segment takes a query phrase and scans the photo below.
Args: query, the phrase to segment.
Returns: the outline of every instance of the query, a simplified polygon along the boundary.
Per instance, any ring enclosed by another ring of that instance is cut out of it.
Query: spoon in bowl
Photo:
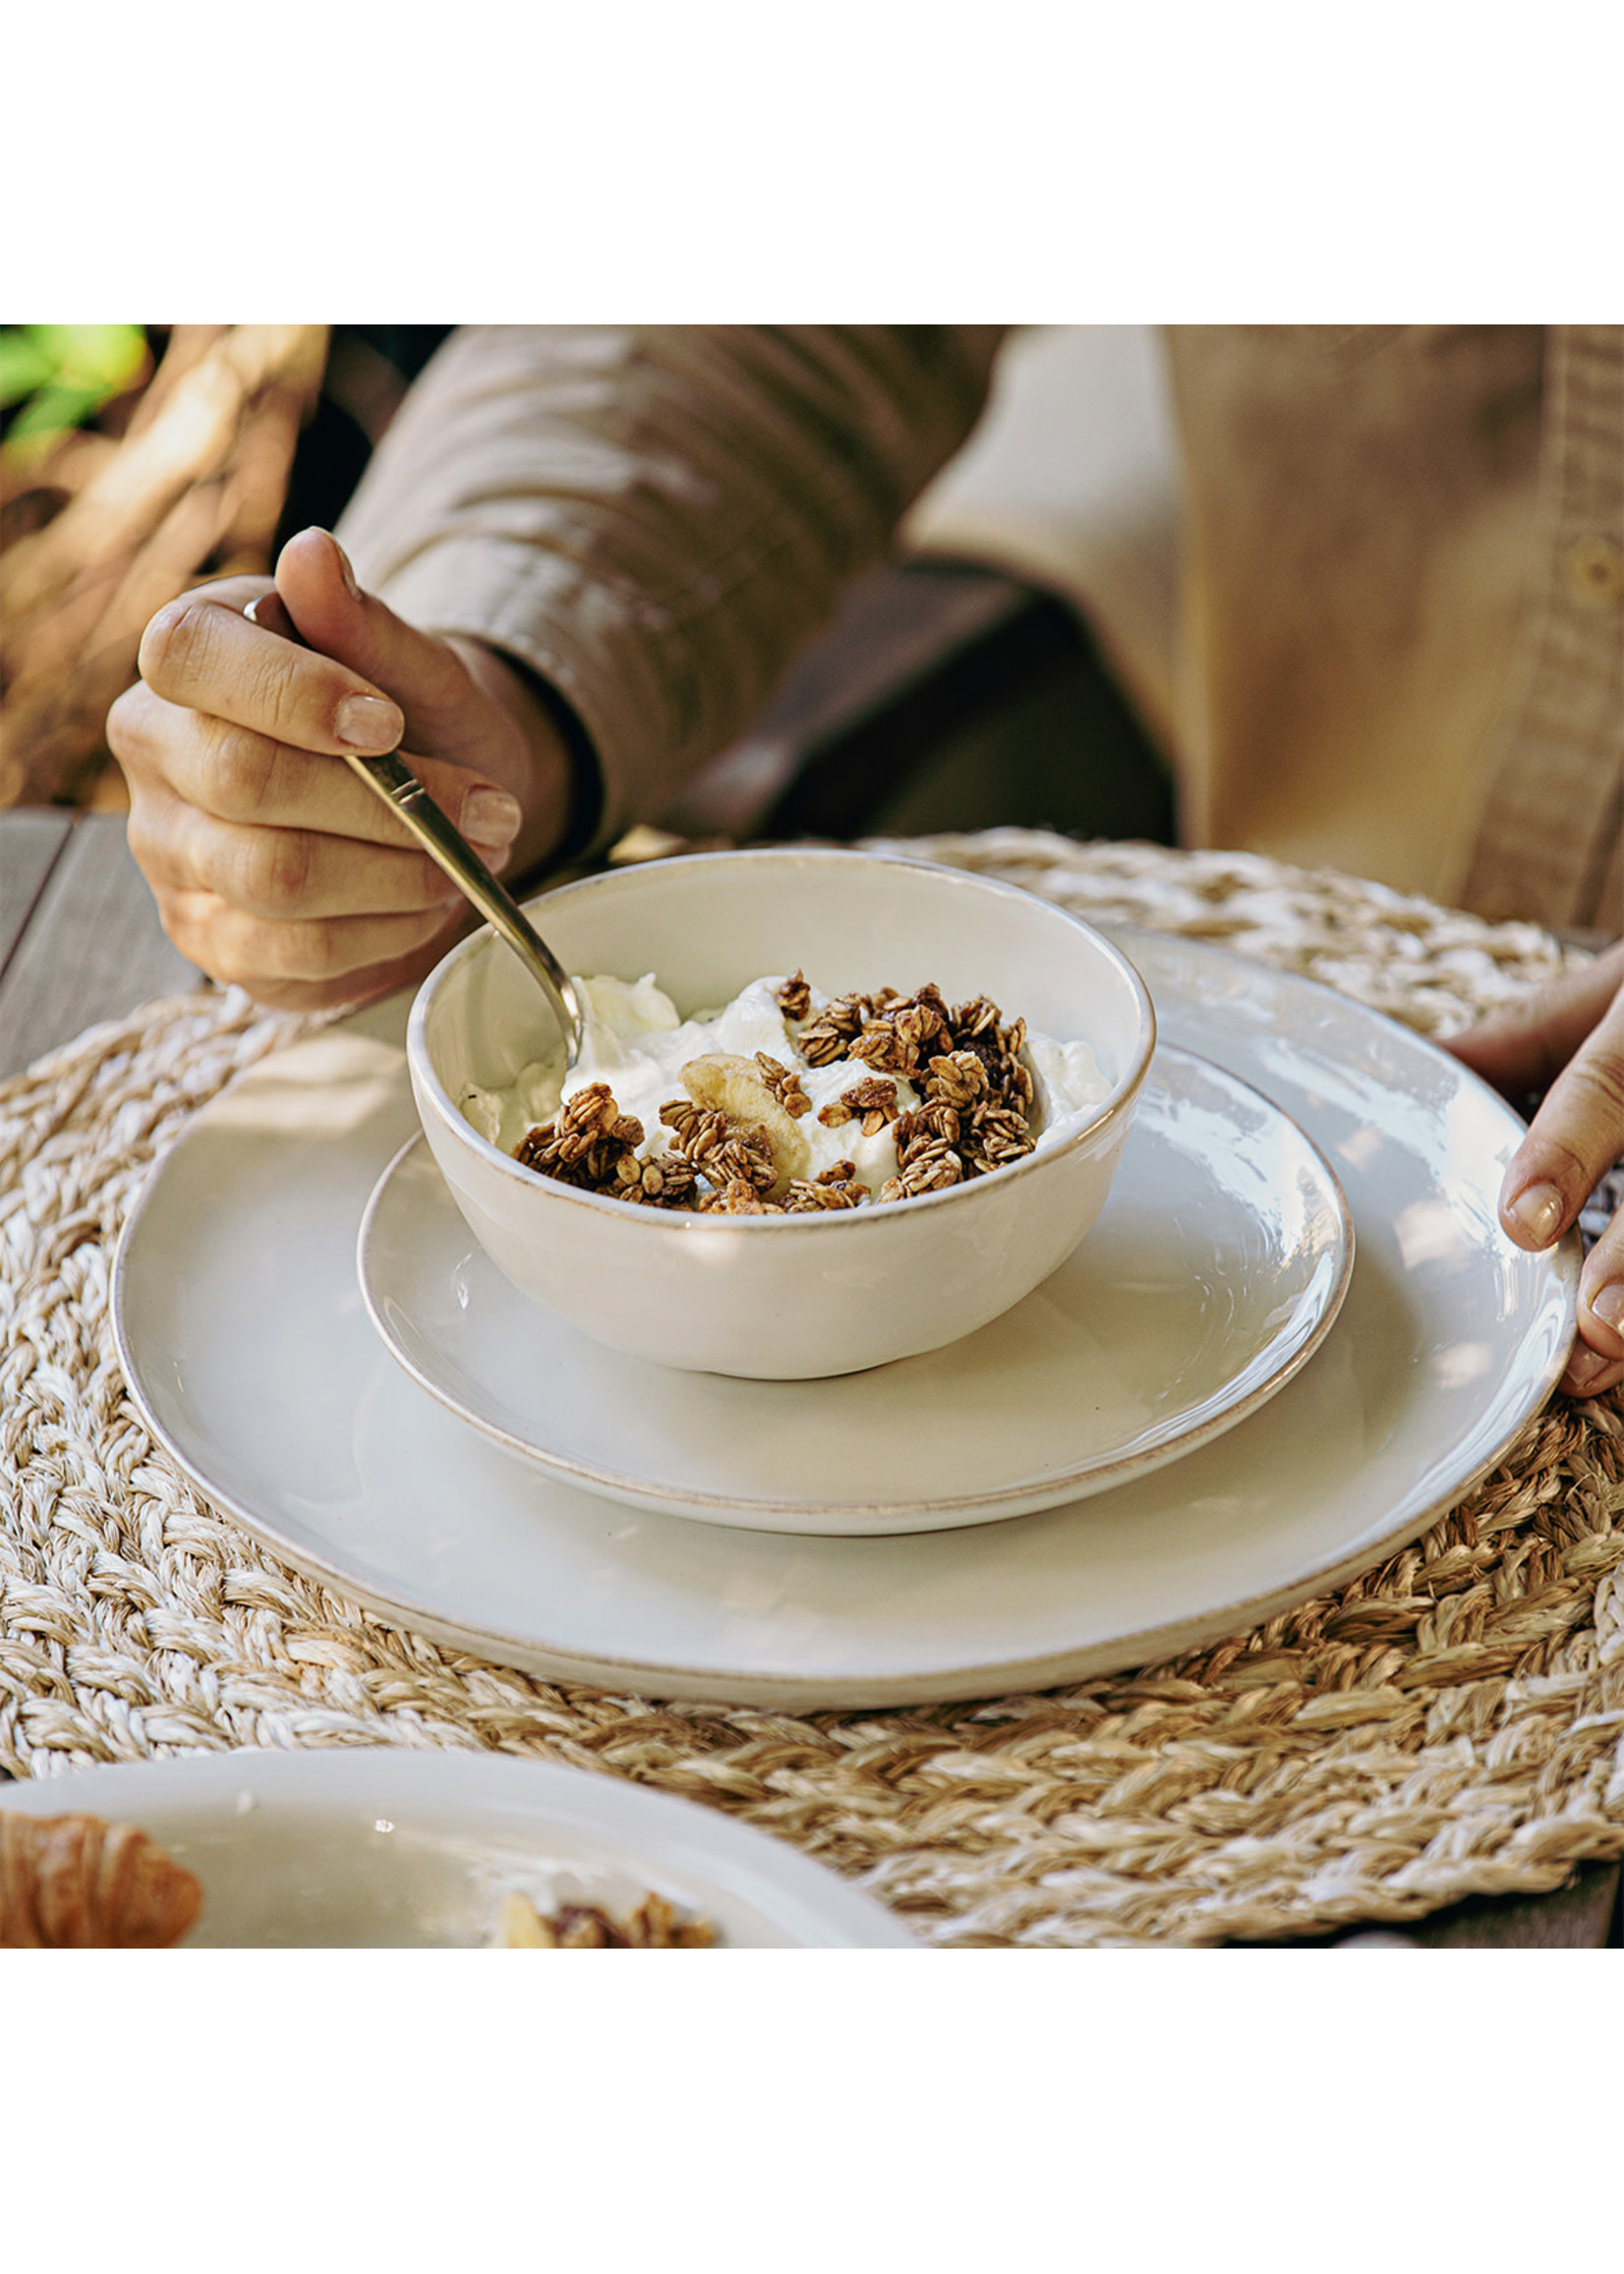
[[[559,1022],[566,1049],[565,1077],[574,1070],[581,1056],[585,1026],[584,1011],[574,984],[517,904],[396,753],[369,755],[346,751],[342,754],[352,769],[405,825],[423,847],[512,950],[546,994]],[[251,602],[245,612],[249,621],[301,647],[308,647],[277,593],[267,592]]]

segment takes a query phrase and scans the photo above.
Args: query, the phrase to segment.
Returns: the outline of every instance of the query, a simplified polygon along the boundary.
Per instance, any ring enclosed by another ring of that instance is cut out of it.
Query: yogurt
[[[873,1194],[899,1169],[893,1122],[867,1137],[858,1118],[830,1127],[819,1120],[820,1111],[873,1073],[868,1066],[842,1057],[818,1068],[807,1064],[796,1045],[797,1022],[787,1021],[776,999],[783,975],[752,979],[725,1009],[703,1011],[684,1021],[651,973],[632,984],[611,976],[574,977],[586,1017],[581,1058],[565,1083],[563,1046],[521,1069],[511,1083],[492,1090],[470,1085],[459,1100],[460,1111],[479,1134],[510,1155],[532,1126],[551,1121],[565,1097],[594,1082],[607,1082],[621,1113],[638,1118],[646,1132],[638,1156],[670,1150],[673,1134],[660,1123],[661,1105],[685,1094],[680,1070],[691,1060],[720,1052],[752,1060],[762,1051],[795,1073],[811,1108],[796,1124],[810,1150],[809,1179],[847,1159]],[[1037,1149],[1058,1141],[1092,1116],[1110,1089],[1086,1041],[1062,1042],[1028,1031],[1023,1055],[1034,1079],[1032,1130]],[[886,1076],[896,1081],[899,1114],[919,1103],[918,1093],[903,1076]],[[821,1013],[833,999],[811,987],[809,1017]]]

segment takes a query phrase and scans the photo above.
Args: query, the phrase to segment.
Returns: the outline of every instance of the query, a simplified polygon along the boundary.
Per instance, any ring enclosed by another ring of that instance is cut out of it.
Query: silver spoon
[[[511,949],[545,992],[557,1018],[566,1046],[566,1077],[576,1067],[581,1054],[586,1020],[574,984],[517,904],[433,799],[424,786],[396,754],[368,755],[346,751],[342,754],[352,769],[403,822],[419,843]],[[244,611],[249,621],[299,646],[308,648],[278,594],[271,592],[260,596]]]

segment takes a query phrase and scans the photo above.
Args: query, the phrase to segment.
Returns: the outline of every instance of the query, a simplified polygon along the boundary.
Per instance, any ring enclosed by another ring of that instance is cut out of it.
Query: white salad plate
[[[1352,1209],[1359,1255],[1337,1323],[1294,1381],[1234,1429],[1176,1463],[1077,1503],[968,1529],[851,1540],[699,1524],[625,1506],[551,1478],[470,1428],[403,1373],[371,1327],[354,1268],[358,1227],[377,1179],[417,1127],[403,1060],[404,996],[265,1060],[198,1113],[150,1177],[121,1240],[112,1286],[115,1335],[132,1393],[151,1431],[203,1492],[282,1558],[384,1617],[451,1647],[556,1678],[648,1695],[807,1710],[996,1695],[1147,1662],[1243,1628],[1346,1580],[1416,1537],[1497,1460],[1559,1378],[1572,1337],[1580,1255],[1576,1235],[1544,1256],[1519,1252],[1497,1228],[1494,1197],[1524,1125],[1481,1081],[1421,1038],[1334,992],[1205,945],[1138,933],[1119,936],[1156,999],[1161,1035],[1248,1080],[1298,1122],[1331,1162]]]
[[[504,1894],[524,1894],[543,1913],[579,1901],[624,1916],[651,1892],[716,1927],[718,1948],[917,1948],[905,1929],[880,1905],[787,1844],[701,1806],[605,1775],[492,1755],[383,1747],[293,1752],[253,1749],[94,1768],[0,1786],[0,1808],[42,1818],[84,1813],[138,1827],[201,1881],[204,1904],[185,1948],[483,1947],[491,1941]]]
[[[383,1174],[362,1222],[357,1260],[363,1295],[380,1337],[412,1378],[477,1429],[565,1481],[643,1509],[756,1529],[857,1536],[955,1528],[1053,1506],[1128,1482],[1222,1433],[1283,1387],[1324,1339],[1345,1295],[1353,1260],[1352,1224],[1336,1178],[1298,1127],[1247,1084],[1187,1053],[1159,1050],[1103,1214],[1068,1262],[999,1319],[940,1350],[839,1378],[782,1382],[676,1371],[601,1346],[512,1286],[472,1236],[425,1141],[411,1140]]]

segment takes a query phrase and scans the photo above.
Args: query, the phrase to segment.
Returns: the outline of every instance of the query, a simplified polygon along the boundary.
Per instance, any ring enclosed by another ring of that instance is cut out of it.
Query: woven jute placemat
[[[1552,1401],[1484,1483],[1422,1539],[1344,1589],[1178,1661],[1047,1693],[901,1712],[808,1716],[668,1706],[557,1685],[440,1650],[288,1570],[202,1498],[151,1441],[127,1396],[109,1332],[109,1272],[118,1230],[148,1170],[197,1108],[256,1059],[310,1029],[226,993],[172,1000],[86,1034],[0,1090],[0,1762],[19,1775],[200,1749],[380,1744],[501,1750],[626,1777],[743,1817],[854,1878],[942,1946],[1198,1944],[1410,1919],[1469,1895],[1551,1889],[1580,1861],[1624,1854],[1624,1400]],[[1553,975],[1562,952],[1537,928],[1484,923],[1351,881],[1262,861],[1006,831],[897,846],[1016,881],[1091,916],[1213,940],[1332,984],[1426,1031],[1445,1032]]]

